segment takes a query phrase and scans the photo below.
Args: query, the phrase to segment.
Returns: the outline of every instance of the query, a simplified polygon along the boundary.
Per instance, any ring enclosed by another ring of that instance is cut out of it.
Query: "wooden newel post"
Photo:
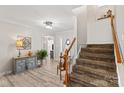
[[[69,52],[74,44],[74,43],[76,39],[77,38],[74,38],[71,44],[68,49],[65,49],[64,54],[63,56],[61,52],[60,55],[60,62],[58,66],[57,67],[57,73],[58,75],[58,70],[60,70],[60,80],[62,80],[62,78],[61,71],[65,71],[65,75],[64,82],[63,83],[67,86],[69,82],[69,61],[68,63],[69,55],[68,57]],[[64,62],[62,64],[62,60],[63,58]]]
[[[64,61],[65,73],[65,77],[64,84],[67,85],[68,85],[69,77],[68,69],[69,71],[68,66],[69,68],[68,61],[68,52],[66,48],[64,55]]]
[[[68,54],[74,44],[74,43],[76,39],[77,38],[74,38],[71,44],[68,49],[65,50],[64,55],[64,61],[65,73],[65,77],[64,84],[67,86],[69,82],[69,67],[68,58]]]

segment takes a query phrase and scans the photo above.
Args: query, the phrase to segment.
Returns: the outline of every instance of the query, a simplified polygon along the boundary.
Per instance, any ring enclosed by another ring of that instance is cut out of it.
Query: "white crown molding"
[[[31,27],[31,26],[20,23],[15,21],[9,20],[2,18],[1,20],[0,18],[0,22],[3,22],[9,24],[21,26],[27,28],[34,28],[36,27]]]

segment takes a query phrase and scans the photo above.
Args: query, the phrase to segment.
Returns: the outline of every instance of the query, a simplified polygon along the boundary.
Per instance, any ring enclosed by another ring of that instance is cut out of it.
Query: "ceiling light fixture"
[[[53,22],[49,21],[46,21],[42,23],[46,25],[44,26],[48,29],[52,29],[53,27]]]

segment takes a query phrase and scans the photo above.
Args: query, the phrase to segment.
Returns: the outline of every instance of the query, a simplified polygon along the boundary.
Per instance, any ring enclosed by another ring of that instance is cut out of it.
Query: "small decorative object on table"
[[[32,56],[33,53],[30,51],[28,51],[28,56]]]

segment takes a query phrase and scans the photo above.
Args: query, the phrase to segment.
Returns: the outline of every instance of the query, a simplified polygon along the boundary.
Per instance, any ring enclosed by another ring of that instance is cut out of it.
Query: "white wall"
[[[124,37],[122,36],[124,33],[124,11],[123,13],[124,9],[124,6],[116,6],[116,17],[115,15],[116,23],[116,29],[119,41],[122,53],[123,53],[123,58],[124,56]],[[117,64],[118,68],[119,82],[120,86],[124,86],[124,63],[122,64]]]
[[[112,6],[105,6],[99,7],[95,5],[90,5],[86,6],[82,6],[78,8],[74,9],[73,10],[73,11],[77,18],[77,43],[79,48],[79,45],[83,44],[87,44],[85,43],[90,44],[109,43],[113,43],[112,33],[111,31],[110,22],[108,21],[111,21],[107,19],[98,21],[97,18],[101,17],[108,9],[111,9],[114,13],[114,7]]]
[[[97,18],[98,18],[102,16],[103,16],[103,15],[108,9],[112,9],[110,10],[114,11],[114,7],[112,6],[104,6],[100,7],[93,5],[91,6],[87,6],[87,44],[97,44],[101,43],[99,44],[106,43],[113,43],[112,33],[111,30],[110,23],[108,19],[103,20],[99,20],[98,22]]]
[[[75,28],[77,32],[77,46],[79,50],[80,45],[88,43],[87,42],[87,6],[85,5],[86,6],[82,6],[78,8],[74,9],[73,8],[73,13],[74,13],[77,19],[75,26]],[[77,26],[76,27],[76,25],[77,25]]]
[[[30,50],[35,51],[37,51],[35,50],[41,49],[41,31],[36,30],[38,29],[28,28],[24,27],[24,26],[4,22],[0,22],[0,45],[1,43],[0,48],[0,75],[1,75],[8,72],[9,70],[9,72],[12,71],[12,58],[17,56],[18,55],[18,51],[16,49],[16,44],[15,46],[16,39],[18,35],[27,36],[31,36],[32,38],[32,49]],[[22,55],[26,55],[27,51],[23,50],[21,51],[22,53]]]
[[[53,36],[54,37],[55,51],[55,60],[59,60],[60,53],[65,51],[64,50],[66,47],[66,43],[65,45],[66,39],[70,39],[71,43],[73,39],[73,38],[77,36],[76,35],[74,31],[75,30],[69,30],[69,31],[55,32]],[[71,52],[71,56],[76,56],[77,52],[77,43],[75,42],[74,46],[72,48],[70,54]]]

